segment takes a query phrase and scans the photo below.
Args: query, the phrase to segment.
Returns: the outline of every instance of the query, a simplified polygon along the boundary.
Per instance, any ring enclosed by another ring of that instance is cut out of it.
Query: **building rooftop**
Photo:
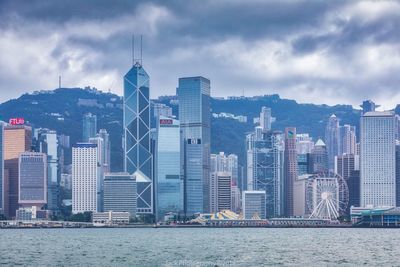
[[[371,112],[367,112],[362,116],[365,117],[389,117],[394,116],[394,113],[391,111],[369,111]]]
[[[323,139],[318,139],[316,143],[315,142],[315,146],[326,146],[326,144],[321,140]]]

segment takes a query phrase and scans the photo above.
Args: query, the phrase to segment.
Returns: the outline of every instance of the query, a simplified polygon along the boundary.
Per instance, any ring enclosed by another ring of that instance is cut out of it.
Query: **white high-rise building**
[[[224,210],[232,210],[232,177],[230,172],[215,172],[211,174],[210,189],[210,200],[211,212],[216,212]]]
[[[355,154],[356,150],[356,130],[355,126],[353,126],[345,124],[346,125],[340,126],[340,142],[338,155],[347,154]]]
[[[390,112],[378,112],[372,111],[364,114],[361,119],[361,142],[360,177],[360,203],[362,207],[371,206],[376,207],[391,206],[395,206],[396,202],[396,177],[395,154],[395,125],[396,125],[394,113]]]
[[[304,154],[311,153],[314,147],[314,143],[312,139],[312,137],[310,137],[308,133],[305,133],[301,134],[297,134],[296,137],[296,143],[297,153],[300,154]]]
[[[92,137],[94,138],[89,138],[89,143],[96,144],[97,146],[97,161],[98,159],[97,165],[98,169],[97,174],[98,175],[97,182],[98,183],[97,188],[98,192],[97,193],[97,199],[98,197],[97,204],[98,202],[97,210],[99,211],[103,211],[103,207],[104,179],[105,170],[104,165],[104,145],[105,147],[104,140],[100,137]]]
[[[72,147],[72,213],[79,213],[87,211],[98,211],[98,200],[99,184],[98,177],[99,179],[98,170],[99,172],[98,163],[98,148],[96,144],[90,143],[78,143]]]
[[[260,115],[260,125],[264,132],[271,130],[271,112],[271,108],[266,107],[262,107]]]

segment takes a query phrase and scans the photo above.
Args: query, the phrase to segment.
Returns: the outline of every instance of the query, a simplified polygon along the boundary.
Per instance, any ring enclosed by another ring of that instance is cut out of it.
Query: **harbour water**
[[[400,266],[400,229],[356,229],[352,228],[340,229],[309,229],[299,228],[287,229],[265,228],[220,228],[148,229],[126,229],[116,228],[114,229],[8,229],[0,230],[0,266],[13,266],[17,265],[28,266],[256,266],[275,265],[298,266],[358,266],[362,265],[373,266]]]

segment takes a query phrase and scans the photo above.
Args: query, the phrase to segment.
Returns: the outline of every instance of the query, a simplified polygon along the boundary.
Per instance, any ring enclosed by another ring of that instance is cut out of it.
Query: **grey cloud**
[[[31,67],[26,73],[29,84],[19,79],[14,67],[8,68],[0,63],[0,91],[10,88],[1,100],[16,96],[25,90],[49,89],[50,83],[43,79],[34,79],[40,72],[52,73],[55,77],[61,72],[65,77],[66,85],[77,86],[94,85],[106,91],[111,83],[115,92],[121,94],[122,76],[130,65],[130,45],[131,33],[144,34],[144,60],[146,68],[151,76],[152,96],[174,93],[178,77],[188,75],[204,75],[212,79],[213,95],[241,94],[243,89],[249,94],[278,93],[301,101],[333,104],[339,101],[356,104],[365,96],[384,98],[396,92],[398,81],[393,75],[400,70],[395,57],[393,66],[382,66],[388,69],[384,74],[376,74],[374,78],[357,75],[360,65],[368,71],[369,67],[357,61],[357,52],[366,45],[397,45],[399,36],[400,16],[392,14],[370,21],[357,17],[343,18],[341,13],[343,8],[360,3],[356,1],[136,1],[107,1],[103,0],[73,1],[24,1],[3,0],[0,4],[0,41],[21,43],[31,39],[36,54],[49,50],[45,63],[39,61],[37,68]],[[319,55],[328,67],[314,67],[312,55]],[[304,68],[311,70],[303,71],[298,62],[304,62]],[[349,75],[342,75],[345,67]],[[159,21],[153,21],[152,16],[158,17]],[[43,42],[43,47],[38,46],[36,42]],[[23,64],[23,59],[18,59],[19,64]],[[19,52],[9,51],[17,56]],[[14,64],[9,56],[8,62]]]

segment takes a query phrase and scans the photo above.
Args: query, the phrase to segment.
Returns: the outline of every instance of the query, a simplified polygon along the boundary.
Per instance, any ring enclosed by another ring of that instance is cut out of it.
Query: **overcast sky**
[[[400,1],[264,1],[258,0],[202,1],[118,1],[46,0],[30,1],[0,0],[0,102],[17,97],[25,92],[58,88],[58,76],[62,75],[62,86],[67,87],[94,86],[101,90],[122,94],[122,77],[131,66],[131,34],[143,35],[143,65],[151,77],[151,97],[175,94],[178,77],[200,75],[211,79],[213,96],[242,95],[243,91],[246,96],[278,93],[282,97],[304,102],[334,104],[339,103],[357,105],[364,99],[371,99],[387,108],[393,108],[400,100]]]

